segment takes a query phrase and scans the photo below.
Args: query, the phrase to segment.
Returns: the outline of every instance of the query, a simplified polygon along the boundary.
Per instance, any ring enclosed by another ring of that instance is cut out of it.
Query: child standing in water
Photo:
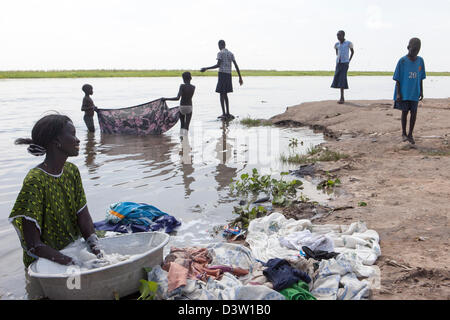
[[[83,85],[82,90],[85,94],[84,98],[83,98],[81,110],[85,112],[84,118],[83,118],[86,125],[86,126],[90,132],[94,132],[95,131],[94,120],[94,111],[97,109],[94,104],[93,101],[90,96],[91,95],[93,94],[93,88],[90,84],[87,84]]]
[[[230,120],[234,119],[234,115],[230,114],[229,108],[229,104],[228,93],[233,92],[232,79],[232,63],[234,65],[239,77],[239,84],[243,86],[243,82],[241,74],[233,53],[226,49],[226,45],[224,40],[220,40],[218,44],[220,52],[217,55],[217,64],[213,66],[201,68],[201,72],[211,69],[219,68],[218,77],[218,82],[216,88],[216,92],[220,94],[220,100],[222,111],[222,115],[217,118],[225,120]]]
[[[183,72],[182,76],[184,84],[181,84],[179,90],[177,97],[169,98],[161,98],[162,102],[167,100],[172,101],[178,101],[181,97],[180,106],[180,120],[181,124],[180,135],[182,137],[188,134],[189,127],[192,116],[192,98],[195,90],[195,86],[190,83],[192,78],[191,73],[189,72]]]
[[[421,46],[421,41],[417,38],[412,38],[409,42],[407,49],[408,49],[408,54],[400,59],[397,64],[393,78],[396,82],[396,86],[394,94],[394,108],[402,111],[401,123],[402,127],[402,137],[403,141],[409,141],[409,143],[414,144],[413,131],[415,125],[418,105],[418,101],[422,101],[423,97],[423,81],[426,77],[424,62],[423,58],[418,56]],[[409,111],[411,112],[409,131],[408,136],[406,133],[407,116]]]

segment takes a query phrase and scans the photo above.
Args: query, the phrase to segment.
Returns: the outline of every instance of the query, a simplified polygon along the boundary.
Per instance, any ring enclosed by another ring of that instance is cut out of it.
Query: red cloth
[[[249,274],[248,271],[240,268],[234,268],[227,266],[212,266],[208,267],[207,265],[211,263],[212,259],[207,248],[200,248],[196,247],[188,248],[178,248],[172,247],[170,252],[166,257],[163,264],[162,269],[168,272],[168,292],[187,284],[187,279],[198,279],[206,282],[210,277],[219,280],[224,272],[230,272],[238,276]]]
[[[210,270],[205,266],[210,263],[211,263],[212,259],[208,252],[207,248],[200,248],[196,247],[188,248],[177,248],[173,247],[167,257],[166,255],[162,269],[168,272],[169,292],[183,285],[186,285],[187,279],[199,279],[205,281],[207,281],[210,276],[217,280],[221,275],[221,270]]]

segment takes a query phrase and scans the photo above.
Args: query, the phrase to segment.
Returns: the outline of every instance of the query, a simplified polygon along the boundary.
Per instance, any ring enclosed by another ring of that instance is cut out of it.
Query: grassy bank
[[[190,71],[194,77],[203,76],[217,76],[217,71],[210,71],[203,73],[197,70],[54,70],[52,71],[0,71],[0,79],[14,79],[37,78],[87,78],[120,77],[180,77],[184,71]],[[241,72],[243,77],[248,76],[333,76],[335,71],[287,71],[265,70],[242,70]],[[394,72],[368,71],[349,71],[348,76],[392,76]],[[427,76],[450,76],[450,72],[428,72]],[[237,75],[234,71],[233,75]]]

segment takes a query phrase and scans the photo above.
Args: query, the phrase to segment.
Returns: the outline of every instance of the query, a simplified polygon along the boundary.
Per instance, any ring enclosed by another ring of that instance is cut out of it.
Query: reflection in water
[[[236,176],[237,169],[232,167],[227,166],[227,165],[233,157],[233,149],[231,144],[227,140],[227,135],[229,132],[229,122],[223,120],[221,130],[222,128],[222,136],[218,140],[216,147],[216,153],[219,163],[216,168],[217,172],[215,178],[218,184],[217,190],[221,190],[229,186],[231,179]],[[234,159],[236,161],[235,156]]]
[[[117,161],[121,162],[125,160],[144,160],[146,165],[150,166],[154,169],[161,169],[166,167],[172,163],[170,157],[171,149],[177,145],[172,140],[170,136],[164,135],[157,135],[140,136],[124,135],[102,134],[98,153],[109,156],[104,162],[110,162]]]
[[[84,154],[86,155],[85,160],[85,164],[88,169],[88,172],[92,174],[95,173],[100,165],[95,163],[96,153],[97,153],[96,146],[95,133],[93,132],[88,131],[86,137],[85,152]]]
[[[185,197],[187,200],[193,191],[190,186],[195,180],[193,176],[194,168],[192,164],[193,160],[193,157],[191,153],[191,147],[189,141],[189,137],[188,135],[183,138],[182,143],[182,147],[180,152],[181,158],[181,164],[182,176],[185,189]]]

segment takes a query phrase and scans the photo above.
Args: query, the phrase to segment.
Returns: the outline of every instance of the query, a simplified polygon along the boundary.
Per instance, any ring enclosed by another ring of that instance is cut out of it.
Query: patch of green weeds
[[[305,155],[300,154],[288,155],[287,156],[283,154],[280,156],[280,160],[285,163],[303,164],[310,163],[314,163],[317,161],[312,159]]]
[[[322,147],[318,146],[312,146],[307,149],[307,154],[311,156],[316,154],[320,152],[322,149]]]
[[[341,159],[345,159],[349,157],[349,155],[334,151],[328,150],[329,149],[324,149],[323,152],[320,153],[318,159],[318,161],[337,161]]]
[[[307,154],[302,154],[290,152],[289,155],[282,154],[280,157],[281,162],[300,164],[321,162],[332,161],[337,161],[341,159],[345,159],[349,157],[349,155],[342,153],[330,150],[321,146],[316,146],[308,148]]]
[[[249,205],[248,205],[244,207],[234,207],[234,209],[233,213],[237,214],[240,216],[234,220],[232,224],[232,226],[239,226],[240,228],[247,229],[250,221],[254,219],[259,218],[267,214],[267,209],[262,206],[256,206],[250,209],[249,210]]]
[[[331,179],[323,180],[317,187],[318,190],[325,190],[332,189],[336,186],[342,183],[340,181],[337,177],[335,180]]]
[[[335,187],[341,184],[341,182],[339,178],[332,176],[328,171],[327,174],[328,178],[322,181],[317,185],[317,189],[320,190],[329,191],[333,191]]]
[[[302,193],[297,197],[296,201],[298,202],[305,203],[306,203],[310,201],[310,198],[306,196]],[[314,203],[318,203],[316,202],[311,202]]]
[[[254,119],[250,117],[248,117],[241,119],[240,122],[243,125],[248,127],[267,126],[271,126],[272,124],[270,121],[261,119]]]

